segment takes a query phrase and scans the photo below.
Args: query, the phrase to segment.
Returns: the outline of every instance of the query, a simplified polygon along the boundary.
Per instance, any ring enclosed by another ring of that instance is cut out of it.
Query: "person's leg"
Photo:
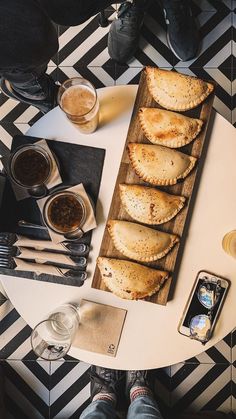
[[[107,400],[99,400],[99,399],[95,401],[92,401],[82,413],[80,417],[80,419],[116,419],[117,415],[116,414],[115,407],[113,403]]]
[[[191,5],[189,0],[162,0],[163,6],[164,15],[167,26],[167,38],[168,44],[170,48],[177,58],[182,61],[187,61],[194,58],[197,54],[199,46],[199,36],[196,24],[194,18],[192,14]]]
[[[47,15],[36,0],[25,0],[22,3],[17,0],[0,0],[0,54],[1,58],[0,62],[1,90],[8,96],[33,105],[37,106],[41,111],[46,112],[50,109],[55,106],[56,102],[57,87],[51,78],[45,74],[48,63],[50,59],[58,50],[58,39],[56,29]]]
[[[51,19],[56,23],[62,25],[71,26],[75,26],[80,24],[84,22],[91,17],[97,14],[101,11],[113,4],[114,4],[114,0],[38,0]]]
[[[163,417],[154,398],[150,395],[145,395],[147,396],[142,395],[144,396],[137,396],[131,403],[128,410],[127,419],[163,419]]]
[[[150,379],[150,372],[143,370],[145,371],[127,371],[126,376],[126,393],[127,397],[130,401],[130,405],[128,411],[127,419],[164,419],[159,409],[158,405],[153,396],[152,390],[151,389],[152,385]]]
[[[80,417],[82,419],[112,419],[117,417],[115,410],[115,408],[119,391],[120,383],[124,374],[120,371],[93,366],[92,365],[90,374],[91,382],[91,404],[85,409]]]

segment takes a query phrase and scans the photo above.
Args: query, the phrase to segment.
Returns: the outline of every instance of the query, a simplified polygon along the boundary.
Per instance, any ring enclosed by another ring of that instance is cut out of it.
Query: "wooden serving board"
[[[177,256],[179,261],[184,245],[183,231],[185,225],[187,228],[187,215],[190,216],[190,200],[191,196],[191,208],[193,205],[193,188],[196,183],[196,174],[200,175],[199,160],[198,161],[191,173],[182,181],[175,185],[163,187],[158,186],[159,189],[175,195],[182,195],[187,198],[187,202],[182,210],[169,222],[156,226],[147,225],[149,227],[176,234],[180,237],[180,243],[176,244],[168,254],[163,258],[151,263],[146,263],[136,262],[150,267],[170,271],[170,276],[160,291],[151,297],[144,299],[157,304],[166,305],[173,277],[175,278],[178,269]],[[144,137],[137,115],[140,107],[156,107],[161,108],[153,99],[149,92],[144,71],[142,71],[135,103],[124,150],[110,208],[108,219],[117,219],[130,221],[134,221],[126,212],[122,205],[119,195],[119,184],[123,183],[130,184],[139,184],[154,187],[154,186],[144,182],[138,177],[131,166],[127,150],[127,144],[131,142],[152,144]],[[196,139],[186,146],[176,149],[200,159],[202,152],[214,97],[214,92],[200,105],[196,108],[182,113],[188,116],[202,119],[204,123],[202,130]],[[99,256],[111,257],[121,259],[128,259],[115,248],[107,229],[105,230],[100,250]],[[109,291],[102,279],[98,267],[96,268],[92,283],[93,288]],[[200,162],[203,162],[203,155]]]

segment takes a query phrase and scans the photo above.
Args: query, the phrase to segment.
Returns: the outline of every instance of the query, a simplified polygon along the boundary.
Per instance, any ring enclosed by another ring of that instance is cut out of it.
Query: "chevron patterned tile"
[[[217,67],[231,55],[232,24],[231,19],[231,14],[228,8],[226,6],[224,9],[216,12],[202,12],[196,17],[200,28],[200,39],[201,37],[200,49],[197,57],[187,62],[181,62],[175,56],[174,61],[174,65],[176,68],[181,67]]]
[[[232,360],[232,333],[229,333],[228,335],[214,346],[204,352],[201,353],[193,358],[188,359],[185,363],[193,363],[210,364],[214,363],[221,364],[230,364]]]
[[[235,0],[203,0],[197,1],[199,0],[193,0],[193,4],[194,3],[203,10],[206,11],[212,11],[221,10],[222,7],[227,6],[227,7],[229,10],[233,10],[233,1]]]
[[[232,48],[233,60],[233,64],[232,73],[233,71],[232,78],[232,106],[233,110],[232,115],[232,122],[236,128],[236,11],[235,12],[233,15],[233,33]],[[235,9],[236,10],[236,6]]]
[[[236,416],[236,330],[235,328],[232,334],[232,359],[233,363],[232,368],[232,410],[235,414]]]
[[[31,349],[30,340],[31,329],[15,309],[10,300],[5,300],[0,307],[0,329],[1,333],[0,356],[0,360],[6,360],[4,359],[15,360],[20,360],[27,359],[36,360],[36,356]]]
[[[232,333],[232,410],[236,416],[236,327]]]
[[[107,39],[109,28],[108,26],[104,28],[99,25],[98,16],[96,16],[91,18],[82,24],[74,27],[60,27],[59,46],[59,65],[67,67],[70,66],[82,65],[86,66],[90,65],[95,66],[99,66],[104,65],[110,61],[111,61],[107,50]],[[112,20],[115,16],[115,8],[111,7],[105,10],[108,18]]]
[[[43,361],[37,362],[23,361],[6,361],[1,363],[1,367],[3,379],[3,396],[5,412],[4,419],[17,419],[22,418],[29,419],[49,419],[49,400],[50,370],[50,363]]]
[[[0,279],[0,301],[4,301],[8,298],[5,290],[2,284],[2,283]]]
[[[15,135],[25,134],[25,132],[29,129],[30,125],[30,124],[26,122],[24,123],[0,123],[0,137],[1,141],[6,147],[6,149],[4,149],[4,145],[3,147],[1,146],[0,154],[4,154],[4,150],[7,154],[9,148],[11,148],[12,137]]]
[[[231,411],[231,394],[232,389],[231,384],[231,365],[226,364],[222,365],[218,364],[181,364],[183,363],[171,366],[171,386],[172,390],[171,397],[171,408],[175,413],[186,412],[195,412],[201,410],[220,410],[227,413]]]
[[[231,68],[193,68],[195,67],[188,68],[182,67],[184,68],[176,68],[177,71],[190,75],[199,77],[205,79],[211,79],[215,80],[218,84],[216,91],[216,96],[214,102],[214,108],[231,123],[232,113],[231,81],[232,73]],[[130,84],[138,84],[140,75],[141,68],[132,68],[125,66],[116,65],[116,78],[115,85]],[[169,70],[172,69],[168,67],[165,69]]]
[[[171,403],[171,367],[164,367],[166,368],[162,368],[154,370],[153,371],[155,379],[154,384],[154,394],[160,408],[160,410],[164,417],[169,417],[170,412],[171,413],[170,409]]]
[[[115,77],[115,65],[111,65],[113,66],[103,68],[98,66],[93,67],[91,66],[88,67],[84,66],[80,66],[76,68],[74,67],[64,67],[62,66],[58,67],[58,79],[60,83],[64,82],[67,79],[71,77],[78,77],[80,76],[86,78],[92,82],[96,88],[108,86],[113,86],[115,83],[114,79]]]
[[[56,362],[51,363],[50,392],[50,411],[51,419],[78,418],[84,409],[89,404],[90,390],[90,380],[88,372],[89,372],[90,365],[83,362]]]
[[[28,106],[27,104],[21,103],[15,100],[10,99],[0,92],[0,119],[1,123],[27,123],[31,125],[39,119],[42,115],[38,109],[32,106]],[[47,73],[51,75],[56,82],[57,78],[57,68],[55,65],[48,67]]]
[[[232,332],[232,364],[233,362],[236,368],[236,327]]]

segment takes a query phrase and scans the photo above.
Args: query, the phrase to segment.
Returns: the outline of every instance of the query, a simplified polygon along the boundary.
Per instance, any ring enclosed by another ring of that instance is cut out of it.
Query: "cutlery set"
[[[87,264],[87,258],[89,251],[89,246],[83,243],[66,242],[59,245],[55,245],[48,241],[33,240],[23,236],[18,237],[12,233],[0,233],[0,268],[7,269],[20,269],[19,267],[23,266],[25,270],[43,273],[50,273],[51,270],[54,274],[58,273],[60,276],[74,278],[78,281],[78,285],[83,285],[84,281],[87,277],[87,273],[85,271]]]

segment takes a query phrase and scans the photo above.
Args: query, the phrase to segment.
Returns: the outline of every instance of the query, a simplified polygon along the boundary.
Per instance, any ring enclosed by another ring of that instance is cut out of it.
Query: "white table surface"
[[[91,280],[102,237],[125,140],[137,89],[137,86],[117,86],[98,90],[101,107],[101,127],[91,135],[83,135],[68,121],[59,108],[54,109],[42,118],[28,131],[29,135],[105,148],[106,153],[97,211],[98,228],[93,233],[92,242],[91,261],[88,266],[90,277],[81,288],[5,276],[1,276],[2,283],[11,301],[20,314],[31,327],[35,326],[48,312],[66,302],[78,302],[83,298],[128,309],[128,311],[116,358],[77,349],[73,347],[69,354],[74,357],[86,362],[117,369],[145,369],[162,367],[176,363],[192,357],[214,345],[236,326],[236,260],[224,253],[221,246],[222,239],[225,233],[236,228],[236,143],[235,128],[220,115],[216,114],[203,171],[185,246],[173,299],[163,306],[141,301],[125,301],[108,292],[91,289]],[[231,280],[231,286],[212,339],[207,345],[203,346],[198,342],[189,339],[177,333],[177,326],[198,270],[209,270]]]

